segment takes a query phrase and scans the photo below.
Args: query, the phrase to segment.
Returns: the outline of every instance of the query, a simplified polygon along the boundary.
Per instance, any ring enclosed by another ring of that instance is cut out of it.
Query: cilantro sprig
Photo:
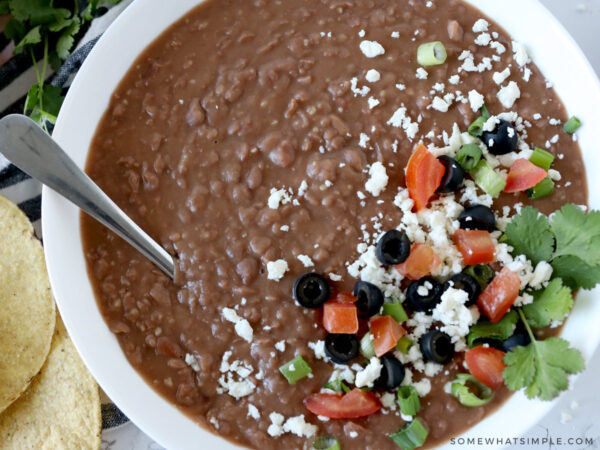
[[[4,36],[15,43],[14,54],[29,54],[32,60],[36,76],[36,84],[29,89],[25,102],[24,114],[28,115],[48,132],[48,124],[54,124],[64,98],[60,87],[46,85],[45,81],[49,65],[56,70],[69,55],[77,37],[83,30],[83,26],[99,14],[101,7],[114,5],[122,0],[88,0],[86,8],[80,11],[78,0],[0,0],[0,15],[10,14],[11,18],[4,28]]]
[[[537,340],[523,313],[520,309],[518,312],[532,341],[529,345],[516,347],[504,357],[505,368],[503,374],[506,386],[512,390],[518,390],[524,388],[528,398],[537,398],[548,401],[553,399],[561,392],[568,388],[568,375],[578,373],[584,369],[584,361],[580,352],[569,347],[569,343],[563,339],[554,337],[548,338],[542,341]]]
[[[593,211],[586,214],[578,205],[567,204],[548,218],[534,208],[529,206],[523,209],[520,214],[514,216],[507,226],[502,240],[513,247],[512,254],[517,255],[523,254],[536,265],[541,261],[549,261],[553,268],[553,277],[561,278],[564,284],[573,290],[580,288],[591,289],[600,282],[600,211]]]

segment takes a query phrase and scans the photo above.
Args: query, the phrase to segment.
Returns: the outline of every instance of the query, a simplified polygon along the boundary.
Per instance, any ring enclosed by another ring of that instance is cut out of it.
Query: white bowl
[[[81,243],[79,210],[54,192],[44,187],[43,194],[42,217],[45,252],[53,291],[68,332],[87,366],[104,390],[129,418],[160,444],[170,449],[187,449],[208,448],[231,449],[237,447],[202,429],[149,387],[127,361],[114,335],[110,332],[98,310],[88,277]],[[161,32],[202,0],[159,1],[153,0],[135,0],[105,33],[86,60],[74,81],[63,104],[54,132],[54,137],[80,167],[84,166],[90,143],[98,123],[107,107],[111,94],[136,58]],[[515,39],[526,44],[534,61],[555,87],[570,113],[576,113],[586,124],[578,135],[588,173],[589,190],[592,194],[600,191],[600,179],[590,168],[600,168],[600,154],[597,150],[597,137],[595,125],[600,124],[600,83],[578,46],[552,15],[537,0],[469,0],[505,28]],[[529,400],[521,393],[517,393],[497,412],[478,424],[461,437],[519,436],[538,421],[555,404]],[[597,325],[600,314],[600,289],[579,294],[575,308],[562,334],[589,359],[600,342],[600,329]],[[600,210],[600,195],[591,195],[590,206]]]

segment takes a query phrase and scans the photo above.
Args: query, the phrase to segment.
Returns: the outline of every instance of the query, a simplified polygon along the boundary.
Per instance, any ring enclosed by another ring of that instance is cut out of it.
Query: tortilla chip
[[[101,416],[98,386],[81,360],[65,329],[60,317],[56,318],[56,328],[48,358],[39,375],[32,381],[31,385],[22,396],[0,415],[0,449],[5,450],[46,449],[50,450],[69,449],[100,449]]]
[[[0,195],[0,412],[4,410],[26,390],[33,377],[39,372],[48,354],[55,325],[55,307],[48,278],[41,243],[34,237],[32,226],[25,214],[13,203]]]

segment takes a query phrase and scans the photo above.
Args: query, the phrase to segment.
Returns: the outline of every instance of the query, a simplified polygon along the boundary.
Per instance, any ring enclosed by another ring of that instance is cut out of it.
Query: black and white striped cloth
[[[0,155],[0,194],[5,196],[17,204],[28,217],[33,224],[37,236],[41,239],[41,184],[21,171],[7,160],[4,156]],[[29,89],[36,81],[34,69],[30,55],[21,54],[12,57],[0,66],[0,117],[14,113],[22,113],[26,95]],[[75,50],[56,73],[49,71],[48,82],[55,86],[63,87],[66,92],[74,76],[102,33],[132,0],[124,0],[105,14],[93,21],[89,29]],[[116,427],[128,421],[127,417],[103,395],[102,404],[103,430]],[[11,45],[0,32],[0,52],[10,51]]]

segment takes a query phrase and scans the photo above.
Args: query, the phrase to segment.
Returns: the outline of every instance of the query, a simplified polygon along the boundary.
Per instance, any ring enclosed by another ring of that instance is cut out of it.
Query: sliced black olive
[[[508,352],[512,350],[518,346],[525,346],[531,344],[531,339],[524,326],[519,322],[512,336],[503,341],[501,350]]]
[[[325,352],[331,361],[338,364],[344,364],[349,362],[357,356],[359,349],[359,343],[355,334],[334,334],[332,333],[327,335],[325,342]]]
[[[411,307],[414,311],[425,312],[432,311],[441,300],[442,288],[441,284],[435,279],[431,277],[424,277],[412,282],[409,286],[407,292],[407,300]]]
[[[464,180],[464,170],[456,160],[446,155],[442,155],[437,158],[445,167],[445,172],[440,185],[436,192],[445,193],[454,192],[461,188]]]
[[[390,355],[385,355],[380,358],[383,367],[379,377],[375,383],[377,386],[386,390],[393,390],[401,384],[405,376],[405,369],[403,364],[396,358]]]
[[[384,296],[380,289],[376,286],[370,283],[364,281],[360,281],[355,284],[353,291],[353,295],[358,299],[355,303],[357,308],[359,317],[363,318],[367,318],[379,313],[384,301]]]
[[[310,273],[306,273],[297,278],[293,288],[293,298],[302,306],[308,308],[317,308],[321,306],[330,298],[331,292],[328,281],[322,275],[312,272]]]
[[[394,265],[403,263],[408,257],[410,253],[410,242],[407,236],[404,232],[395,229],[387,232],[380,238],[376,248],[376,257],[382,264],[389,265]]]
[[[460,226],[462,229],[494,231],[496,227],[496,220],[494,212],[489,207],[478,204],[465,208],[458,218]]]
[[[449,335],[438,330],[432,330],[422,336],[419,343],[421,352],[422,352],[424,358],[428,361],[442,364],[446,364],[450,362],[454,356],[455,350],[454,344],[452,343]]]
[[[471,306],[475,304],[481,293],[481,287],[477,280],[471,276],[464,273],[459,273],[454,275],[445,282],[443,288],[443,293],[450,287],[461,290],[467,292],[469,298],[465,305],[466,306]]]
[[[495,155],[501,155],[509,153],[515,150],[518,144],[518,136],[517,131],[513,124],[505,120],[500,120],[492,132],[484,131],[482,134],[481,139],[491,153]]]

